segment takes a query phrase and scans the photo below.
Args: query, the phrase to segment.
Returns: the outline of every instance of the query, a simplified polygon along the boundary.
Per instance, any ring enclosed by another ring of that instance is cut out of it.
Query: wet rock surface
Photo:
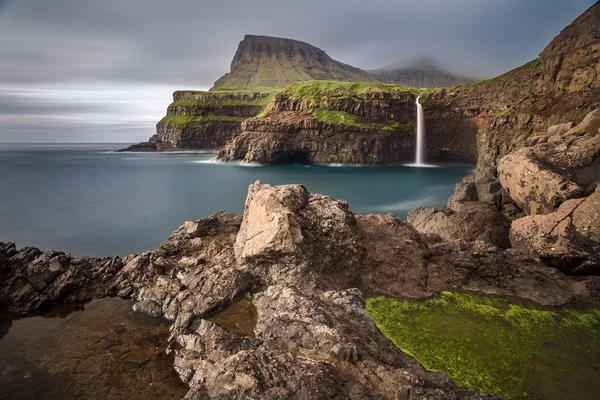
[[[181,381],[173,368],[173,357],[165,353],[169,331],[167,321],[131,311],[131,302],[113,298],[106,298],[83,305],[75,304],[57,306],[38,316],[0,322],[7,330],[0,332],[0,399],[129,399],[135,398],[158,399],[179,399],[189,390]]]

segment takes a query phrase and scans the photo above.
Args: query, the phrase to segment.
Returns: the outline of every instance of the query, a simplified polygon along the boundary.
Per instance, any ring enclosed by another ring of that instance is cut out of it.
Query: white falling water
[[[424,146],[425,136],[424,119],[424,115],[422,107],[419,101],[420,96],[418,96],[416,100],[417,112],[416,142],[416,158],[415,162],[416,166],[425,166],[424,161],[424,155],[425,150]]]

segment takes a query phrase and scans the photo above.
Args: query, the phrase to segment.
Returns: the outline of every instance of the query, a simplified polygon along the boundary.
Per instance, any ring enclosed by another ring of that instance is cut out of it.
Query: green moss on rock
[[[317,121],[323,123],[336,125],[340,125],[348,127],[360,127],[362,125],[356,122],[356,116],[347,112],[331,110],[319,109],[313,109],[309,111]]]
[[[382,333],[389,338],[404,352],[416,358],[429,370],[443,372],[461,386],[481,392],[495,394],[508,399],[600,399],[600,389],[597,384],[597,379],[600,374],[600,305],[588,303],[577,309],[563,308],[559,309],[547,308],[521,302],[470,294],[445,292],[440,297],[424,301],[399,300],[382,297],[367,300],[367,310],[373,317]]]
[[[207,125],[219,122],[234,122],[238,123],[243,121],[247,118],[241,117],[236,117],[216,115],[203,116],[181,115],[169,115],[163,118],[158,124],[161,125],[171,125],[183,127],[183,126],[196,125]]]

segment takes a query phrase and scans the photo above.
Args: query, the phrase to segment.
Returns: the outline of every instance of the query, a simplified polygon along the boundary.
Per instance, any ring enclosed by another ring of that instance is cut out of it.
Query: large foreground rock
[[[532,253],[541,258],[543,262],[566,273],[591,274],[600,274],[600,185],[595,192],[587,198],[569,200],[563,203],[557,211],[546,215],[531,216],[516,220],[512,224],[510,235],[511,243],[515,248]]]

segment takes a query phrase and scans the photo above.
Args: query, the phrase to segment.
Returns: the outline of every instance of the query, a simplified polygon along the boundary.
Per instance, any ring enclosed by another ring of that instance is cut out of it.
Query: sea
[[[16,242],[17,247],[34,246],[46,250],[59,250],[78,256],[120,256],[153,249],[186,220],[195,220],[223,210],[242,214],[249,185],[258,180],[274,185],[287,184],[304,184],[309,191],[348,201],[351,210],[357,213],[393,213],[404,220],[410,210],[419,206],[444,206],[456,183],[475,170],[473,165],[441,165],[419,168],[398,165],[385,167],[328,165],[261,165],[238,162],[216,162],[216,153],[120,153],[115,150],[129,146],[125,143],[103,144],[30,144],[0,143],[0,242]]]

